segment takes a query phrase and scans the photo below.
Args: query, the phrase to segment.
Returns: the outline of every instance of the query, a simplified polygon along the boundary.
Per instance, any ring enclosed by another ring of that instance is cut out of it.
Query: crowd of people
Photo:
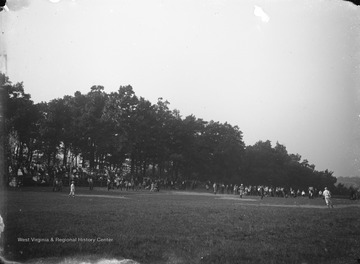
[[[53,192],[62,191],[63,186],[70,186],[73,181],[75,186],[88,186],[90,190],[93,190],[95,186],[102,187],[107,187],[108,190],[115,189],[130,191],[147,190],[154,191],[158,191],[162,188],[167,189],[179,189],[184,188],[185,180],[183,183],[179,183],[165,179],[156,179],[154,180],[149,177],[143,177],[133,176],[127,171],[121,171],[107,168],[91,170],[80,166],[73,167],[63,166],[45,166],[39,163],[32,163],[27,166],[19,166],[17,170],[9,166],[9,175],[11,175],[9,183],[10,187],[17,187],[34,185],[41,186],[52,186]]]
[[[300,189],[259,185],[229,184],[206,181],[206,183],[202,183],[196,180],[188,180],[176,181],[167,178],[161,179],[151,179],[151,177],[134,177],[128,172],[125,173],[105,168],[101,170],[91,170],[77,166],[79,167],[56,166],[48,167],[38,163],[33,163],[28,166],[19,166],[17,171],[9,167],[9,173],[13,176],[8,184],[13,187],[18,187],[24,185],[43,185],[47,186],[51,185],[53,192],[62,191],[64,186],[87,186],[91,191],[96,186],[103,187],[107,186],[107,190],[117,189],[127,191],[134,191],[145,190],[157,192],[161,189],[172,190],[192,190],[205,187],[206,191],[216,194],[230,194],[237,195],[241,198],[245,196],[260,196],[262,200],[265,197],[282,197],[286,198],[291,197],[309,197],[310,199],[318,197],[327,198],[329,190],[325,189],[324,190],[313,187],[309,187],[306,189]],[[360,190],[351,189],[350,199],[360,199]]]
[[[207,191],[212,192],[216,195],[217,194],[231,194],[239,196],[241,198],[248,195],[251,196],[260,196],[262,200],[265,196],[272,197],[282,197],[286,198],[290,197],[294,198],[299,197],[307,197],[310,199],[317,198],[319,197],[324,199],[326,204],[329,209],[334,207],[331,199],[332,195],[329,189],[325,186],[323,190],[312,187],[308,187],[306,191],[298,189],[291,188],[277,187],[272,187],[261,185],[254,186],[250,185],[248,186],[233,184],[235,185],[230,184],[216,183],[217,182],[211,183],[209,180],[205,185]],[[355,200],[360,199],[360,189],[351,188],[350,199]]]
[[[280,187],[274,187],[263,185],[251,185],[245,186],[242,184],[234,184],[215,183],[217,182],[211,183],[210,181],[205,184],[207,191],[213,191],[214,194],[229,194],[240,195],[240,197],[248,195],[255,196],[261,196],[262,198],[266,196],[277,197],[285,197],[283,198],[291,197],[295,198],[296,197],[310,197],[308,198],[322,197],[323,191],[319,189],[312,187],[308,187],[307,190],[301,189],[290,188]]]

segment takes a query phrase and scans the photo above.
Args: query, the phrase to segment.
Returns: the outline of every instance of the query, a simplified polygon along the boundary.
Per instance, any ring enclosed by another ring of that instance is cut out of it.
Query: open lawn
[[[100,258],[132,259],[140,263],[292,263],[356,263],[360,256],[360,202],[343,199],[333,199],[335,209],[327,209],[323,199],[293,198],[279,198],[248,196],[242,198],[232,195],[217,195],[201,192],[161,191],[157,193],[146,191],[123,191],[100,188],[91,191],[86,188],[77,188],[75,198],[68,197],[68,187],[62,192],[52,192],[50,187],[28,188],[20,190],[9,190],[7,196],[7,215],[5,219],[5,242],[6,258],[23,262],[29,261],[33,263],[44,257],[43,264],[51,261],[58,263],[60,259],[77,257],[83,260],[94,260]]]

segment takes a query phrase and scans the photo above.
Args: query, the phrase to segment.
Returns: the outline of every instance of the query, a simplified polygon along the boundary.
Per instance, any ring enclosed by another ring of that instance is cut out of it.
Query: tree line
[[[285,146],[277,142],[273,147],[270,141],[260,141],[252,145],[246,146],[243,140],[243,134],[238,126],[214,121],[207,121],[192,115],[182,117],[179,110],[170,110],[169,102],[160,97],[155,104],[142,97],[137,96],[131,86],[121,86],[116,92],[106,93],[103,86],[92,86],[86,95],[78,91],[73,95],[35,104],[30,95],[25,92],[23,83],[12,84],[7,76],[3,75],[2,87],[7,91],[6,129],[8,137],[7,162],[12,171],[16,171],[21,166],[26,166],[33,162],[41,162],[47,166],[66,166],[70,164],[95,169],[107,168],[120,171],[127,167],[130,174],[141,178],[148,177],[219,182],[228,183],[242,183],[252,185],[280,186],[298,188],[334,186],[336,179],[331,171],[318,171],[306,159],[302,160],[300,154],[289,154]]]

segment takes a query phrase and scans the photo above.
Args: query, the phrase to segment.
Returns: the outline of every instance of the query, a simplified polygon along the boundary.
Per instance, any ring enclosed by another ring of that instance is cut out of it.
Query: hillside
[[[359,188],[360,186],[360,177],[337,177],[337,184],[341,183],[342,184],[346,187],[348,187],[352,186],[356,188]]]

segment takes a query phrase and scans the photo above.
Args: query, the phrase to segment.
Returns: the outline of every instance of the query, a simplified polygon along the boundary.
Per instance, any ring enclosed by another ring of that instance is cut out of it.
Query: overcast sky
[[[10,12],[1,12],[2,41],[1,54],[7,54],[7,74],[12,82],[24,82],[25,92],[30,93],[35,103],[71,95],[76,91],[87,93],[92,85],[103,85],[107,93],[118,90],[120,85],[132,85],[136,94],[156,103],[158,96],[170,101],[170,108],[179,110],[183,117],[192,114],[207,121],[212,120],[239,126],[244,135],[245,144],[251,145],[260,140],[269,140],[274,144],[278,142],[285,145],[290,153],[299,153],[319,170],[329,169],[336,176],[359,175],[360,132],[359,89],[359,49],[360,9],[347,2],[327,0],[271,0],[266,1],[228,0],[181,0],[177,1],[145,0],[62,0],[56,3],[48,0],[7,0]]]

